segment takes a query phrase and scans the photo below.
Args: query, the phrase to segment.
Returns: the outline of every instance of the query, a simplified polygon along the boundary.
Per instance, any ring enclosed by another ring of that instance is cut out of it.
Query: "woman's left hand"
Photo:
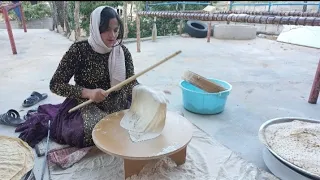
[[[83,96],[97,103],[99,103],[105,100],[105,98],[109,95],[104,93],[106,92],[102,89],[98,88],[99,89],[85,89],[83,92]]]

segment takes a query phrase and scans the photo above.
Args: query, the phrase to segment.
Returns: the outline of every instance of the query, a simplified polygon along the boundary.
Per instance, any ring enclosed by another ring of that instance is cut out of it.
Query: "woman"
[[[123,35],[123,25],[115,9],[107,6],[102,6],[97,8],[92,12],[90,22],[90,36],[87,40],[74,43],[64,55],[50,82],[50,89],[53,93],[67,98],[62,104],[55,105],[49,104],[39,106],[37,112],[29,116],[26,123],[16,128],[16,132],[21,132],[19,137],[33,147],[47,135],[48,125],[48,121],[51,120],[50,129],[50,138],[61,144],[66,144],[76,147],[85,147],[93,145],[91,133],[96,123],[108,114],[130,108],[132,88],[137,84],[137,80],[128,84],[106,96],[102,95],[104,91],[120,82],[134,75],[134,68],[131,55],[129,51],[121,42]],[[95,102],[69,114],[68,110],[89,99]],[[75,85],[68,84],[72,76],[74,76]]]

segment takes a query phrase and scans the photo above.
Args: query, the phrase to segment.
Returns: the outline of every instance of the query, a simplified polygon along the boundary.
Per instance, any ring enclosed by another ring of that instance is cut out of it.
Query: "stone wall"
[[[27,22],[27,29],[52,29],[53,18],[42,18],[42,19],[36,20],[34,20]],[[20,29],[19,23],[16,21],[10,21],[10,22],[12,29]],[[6,26],[4,21],[0,22],[0,29],[6,29]]]
[[[258,24],[248,23],[244,23],[230,22],[231,25],[247,25],[256,27],[257,31],[257,34],[263,34],[274,35],[278,35],[282,32],[283,28],[283,25],[264,24]],[[218,22],[212,22],[212,26],[216,25],[217,24],[228,24],[225,22],[221,22],[222,21]]]

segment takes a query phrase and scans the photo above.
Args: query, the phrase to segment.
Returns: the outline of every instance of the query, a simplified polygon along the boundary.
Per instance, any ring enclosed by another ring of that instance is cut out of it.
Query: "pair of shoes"
[[[22,106],[25,107],[30,107],[34,105],[47,98],[49,96],[45,93],[41,94],[38,92],[34,91],[28,98],[24,100]]]
[[[16,127],[24,123],[25,121],[20,118],[20,114],[15,110],[13,109],[11,109],[5,113],[0,115],[0,124],[7,125],[11,126]]]
[[[29,110],[25,116],[21,120],[19,112],[13,109],[11,109],[6,112],[7,113],[1,114],[0,115],[0,124],[7,125],[11,126],[16,127],[24,123],[31,114],[32,116],[32,113],[36,113],[38,111],[36,110]],[[47,98],[49,96],[45,93],[41,94],[35,91],[26,99],[25,99],[22,105],[24,107],[30,107],[34,105]]]

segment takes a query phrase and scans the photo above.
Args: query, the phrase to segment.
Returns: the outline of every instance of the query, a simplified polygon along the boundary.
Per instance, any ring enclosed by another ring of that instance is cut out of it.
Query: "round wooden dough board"
[[[100,150],[111,155],[117,156],[125,159],[140,160],[144,160],[160,158],[164,156],[167,156],[175,153],[187,146],[187,145],[191,140],[193,133],[193,126],[187,119],[182,116],[178,114],[173,112],[167,111],[166,123],[161,135],[156,138],[140,142],[132,142],[128,133],[128,131],[120,126],[120,122],[126,110],[115,113],[111,114],[107,116],[98,122],[95,126],[92,133],[92,137],[95,144]]]

